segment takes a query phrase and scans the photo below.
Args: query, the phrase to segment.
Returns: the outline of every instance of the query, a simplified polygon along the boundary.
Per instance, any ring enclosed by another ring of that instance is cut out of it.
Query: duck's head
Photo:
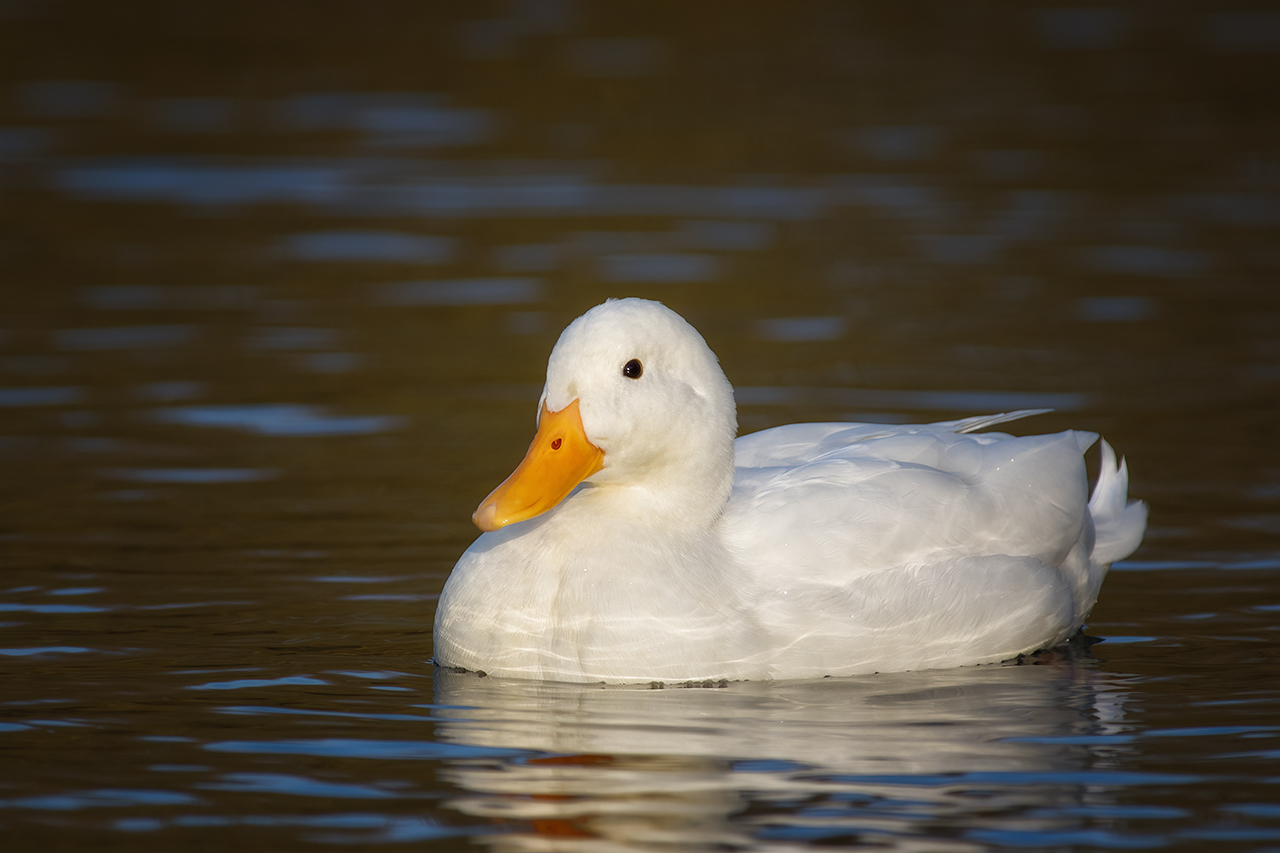
[[[657,302],[638,299],[611,300],[588,311],[565,328],[550,356],[545,387],[539,404],[538,431],[525,457],[513,474],[487,497],[472,516],[476,525],[487,532],[537,516],[556,506],[585,479],[598,486],[621,487],[619,503],[641,520],[645,517],[662,524],[706,524],[720,514],[731,486],[736,418],[732,388],[700,334],[679,315]]]

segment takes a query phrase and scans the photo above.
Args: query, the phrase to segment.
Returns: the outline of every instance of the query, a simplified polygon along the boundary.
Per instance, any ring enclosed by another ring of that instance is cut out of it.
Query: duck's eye
[[[643,373],[643,365],[638,359],[631,359],[622,367],[622,372],[625,377],[632,379],[637,379],[641,377]]]

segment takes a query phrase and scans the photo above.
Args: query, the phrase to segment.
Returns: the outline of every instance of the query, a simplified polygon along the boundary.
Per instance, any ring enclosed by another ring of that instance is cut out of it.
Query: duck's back
[[[952,423],[902,427],[861,424],[803,424],[777,428],[737,439],[734,490],[722,522],[726,540],[747,570],[759,613],[785,644],[777,662],[777,677],[833,674],[832,659],[840,660],[837,673],[950,666],[1002,659],[1061,641],[1080,626],[1096,599],[1107,566],[1095,553],[1095,518],[1090,509],[1082,452],[1097,440],[1093,433],[1073,432],[1024,437],[963,432],[1010,418],[998,416]],[[1124,473],[1112,459],[1101,483],[1124,511]],[[1136,544],[1146,518],[1143,510],[1119,524]]]

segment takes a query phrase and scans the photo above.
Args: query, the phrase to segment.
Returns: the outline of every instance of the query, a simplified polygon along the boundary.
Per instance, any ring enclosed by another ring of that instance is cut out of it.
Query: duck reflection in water
[[[503,850],[626,849],[664,843],[683,847],[750,846],[769,838],[844,840],[910,836],[941,829],[965,850],[959,834],[991,830],[1010,820],[1026,831],[1066,831],[1085,825],[1087,809],[1107,808],[1119,789],[1108,785],[1114,747],[1097,743],[1125,729],[1125,678],[1096,672],[1076,640],[1037,666],[1006,666],[785,682],[740,682],[706,688],[580,685],[497,678],[439,668],[434,681],[438,740],[460,746],[524,751],[516,758],[479,757],[449,760],[441,773],[465,792],[447,804],[461,813],[498,822],[506,832],[485,837]]]

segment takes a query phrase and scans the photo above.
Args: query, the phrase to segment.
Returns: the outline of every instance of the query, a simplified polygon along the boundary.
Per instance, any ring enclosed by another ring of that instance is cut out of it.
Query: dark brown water
[[[814,844],[938,851],[1010,849],[1280,850],[1280,17],[1269,4],[1170,3],[1097,7],[925,4],[248,3],[2,0],[0,10],[0,844],[6,850],[208,850],[479,843],[497,850],[788,849]],[[1083,643],[1026,665],[718,689],[608,690],[434,674],[430,634],[435,599],[455,559],[474,537],[469,511],[516,463],[529,437],[546,357],[562,325],[606,296],[661,298],[702,330],[738,390],[742,431],[802,420],[936,420],[1022,407],[1056,408],[1019,430],[1097,429],[1131,460],[1133,494],[1150,501],[1152,525],[1144,546],[1109,577]]]

